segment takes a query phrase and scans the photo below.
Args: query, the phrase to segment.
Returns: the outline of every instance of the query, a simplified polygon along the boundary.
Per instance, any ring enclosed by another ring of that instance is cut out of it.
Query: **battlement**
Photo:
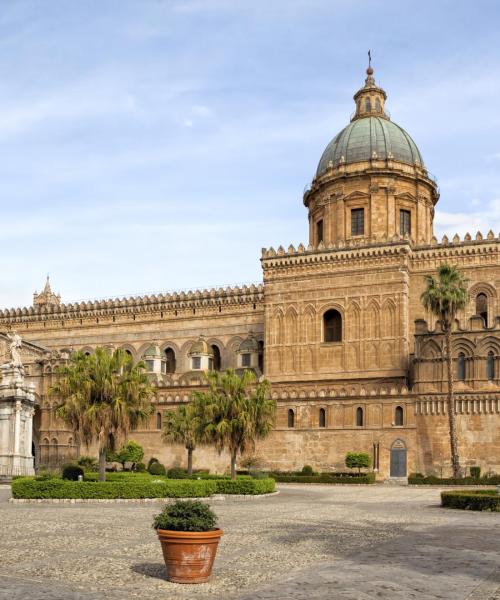
[[[222,288],[216,288],[140,296],[98,300],[56,305],[37,305],[29,307],[4,309],[0,311],[0,324],[12,321],[59,319],[63,316],[69,318],[111,314],[138,313],[161,311],[169,311],[207,307],[211,307],[262,303],[264,294],[264,284],[253,284]]]

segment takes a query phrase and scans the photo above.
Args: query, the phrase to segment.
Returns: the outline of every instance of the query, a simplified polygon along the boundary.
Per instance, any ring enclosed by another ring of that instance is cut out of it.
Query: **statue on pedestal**
[[[20,350],[22,347],[22,340],[20,336],[14,330],[14,332],[6,334],[10,341],[9,350],[11,358],[11,362],[12,366],[17,367],[22,367],[22,363],[20,354]]]

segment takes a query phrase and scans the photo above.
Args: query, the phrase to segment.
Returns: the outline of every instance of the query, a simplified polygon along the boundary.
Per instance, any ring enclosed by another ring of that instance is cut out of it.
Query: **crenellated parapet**
[[[261,260],[265,280],[271,273],[278,274],[282,271],[288,271],[295,266],[304,269],[316,266],[338,265],[349,264],[350,268],[376,261],[391,260],[407,256],[411,250],[410,240],[395,235],[391,240],[384,239],[377,243],[362,245],[350,240],[326,244],[322,242],[315,246],[310,244],[306,247],[301,243],[296,248],[291,244],[286,250],[282,245],[275,250],[272,246],[268,249],[263,248]]]
[[[65,318],[82,318],[124,314],[132,314],[179,311],[188,309],[211,308],[262,303],[264,298],[264,284],[252,284],[240,286],[176,292],[170,293],[89,301],[56,305],[37,305],[29,307],[5,309],[0,311],[0,324],[46,320],[55,320]]]

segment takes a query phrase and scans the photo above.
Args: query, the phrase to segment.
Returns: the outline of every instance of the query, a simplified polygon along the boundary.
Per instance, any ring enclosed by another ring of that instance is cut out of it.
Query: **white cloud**
[[[478,230],[485,236],[491,229],[496,236],[500,235],[500,199],[494,199],[485,205],[484,209],[480,211],[462,212],[455,212],[453,213],[436,210],[435,223],[435,231],[438,238],[445,234],[449,237],[457,233],[462,236],[466,233],[470,233],[473,237]]]

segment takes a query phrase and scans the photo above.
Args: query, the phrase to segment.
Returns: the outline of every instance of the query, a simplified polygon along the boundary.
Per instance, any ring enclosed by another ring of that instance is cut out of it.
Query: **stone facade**
[[[267,467],[286,470],[309,464],[321,470],[344,469],[344,455],[350,450],[370,452],[380,478],[403,476],[410,472],[449,473],[450,465],[441,331],[420,303],[425,277],[446,261],[459,267],[469,280],[470,302],[453,331],[458,383],[456,404],[461,464],[500,471],[500,316],[498,293],[500,286],[500,239],[493,234],[447,238],[438,243],[433,233],[434,208],[439,198],[437,185],[428,173],[413,140],[387,117],[385,92],[376,86],[370,68],[363,88],[355,95],[356,109],[350,125],[333,140],[323,154],[318,171],[303,199],[309,214],[309,245],[262,249],[263,285],[70,304],[63,304],[48,283],[29,308],[0,311],[0,330],[17,330],[22,337],[50,351],[25,364],[26,375],[36,386],[35,438],[38,464],[57,465],[80,452],[73,435],[54,416],[55,399],[48,393],[56,368],[75,350],[91,351],[98,346],[127,349],[135,359],[145,359],[156,387],[155,412],[148,427],[132,435],[147,451],[169,465],[185,462],[185,449],[161,443],[162,412],[189,400],[192,391],[204,386],[206,369],[251,368],[270,379],[278,406],[277,425],[269,438],[258,445],[257,452]],[[194,451],[195,466],[227,470],[228,459],[204,448]],[[405,459],[396,465],[396,455]]]

